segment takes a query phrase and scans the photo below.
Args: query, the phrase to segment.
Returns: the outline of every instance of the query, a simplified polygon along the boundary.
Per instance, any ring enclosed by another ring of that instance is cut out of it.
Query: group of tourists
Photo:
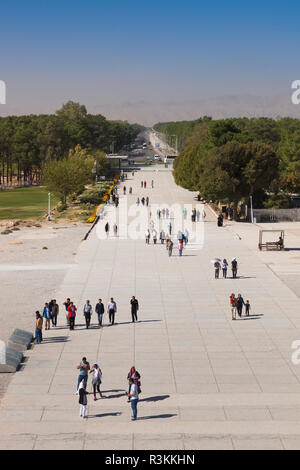
[[[35,335],[36,343],[41,343],[42,339],[42,330],[44,321],[45,319],[45,330],[50,330],[50,322],[52,322],[52,326],[57,327],[57,317],[59,309],[55,299],[49,308],[50,303],[46,303],[41,316],[40,311],[36,311],[36,322]],[[70,298],[67,298],[63,304],[65,308],[67,325],[70,330],[74,330],[77,313],[77,308]],[[107,305],[107,311],[110,325],[115,325],[115,315],[117,311],[117,305],[113,297],[111,297]],[[90,328],[91,322],[91,317],[93,313],[93,308],[89,300],[86,300],[83,309],[83,315],[85,319],[86,329]],[[103,327],[103,317],[105,313],[105,308],[101,298],[99,299],[95,306],[95,312],[97,315],[99,329]],[[133,295],[130,301],[132,323],[137,322],[138,318],[137,314],[139,310],[139,302]]]
[[[144,207],[145,203],[148,208],[149,204],[149,199],[148,195],[145,199],[145,197],[142,197],[141,200],[138,196],[136,203],[137,206],[139,206],[141,202]]]
[[[214,265],[215,275],[215,279],[219,279],[220,272],[222,269],[223,278],[226,279],[227,277],[227,273],[229,262],[224,258],[222,262],[222,260],[218,258],[216,258],[212,261]],[[232,258],[231,264],[232,278],[236,278],[237,274],[238,266],[236,258]]]
[[[199,209],[196,210],[195,207],[190,213],[191,221],[194,222],[204,221],[206,217],[206,213],[203,207],[201,213]],[[183,209],[183,215],[185,221],[187,218],[188,212],[186,208]]]
[[[236,313],[241,319],[243,311],[243,307],[245,306],[245,315],[248,316],[250,315],[250,305],[249,300],[244,301],[244,300],[241,294],[240,294],[236,297],[234,293],[230,295],[230,305],[232,316],[232,320],[236,320]]]
[[[79,372],[77,383],[77,394],[79,395],[80,413],[80,417],[87,419],[86,407],[88,402],[86,396],[90,394],[87,390],[88,375],[92,373],[92,382],[94,401],[97,401],[97,391],[101,398],[105,398],[100,389],[100,385],[102,384],[102,371],[98,363],[94,363],[91,369],[86,357],[83,357],[79,364],[76,367]],[[127,377],[129,386],[128,393],[125,394],[130,402],[132,411],[132,419],[134,422],[137,418],[137,406],[141,389],[140,375],[133,365],[129,371]]]

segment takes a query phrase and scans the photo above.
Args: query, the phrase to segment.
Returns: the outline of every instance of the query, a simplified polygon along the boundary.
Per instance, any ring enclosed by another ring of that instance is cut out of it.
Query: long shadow
[[[123,393],[115,394],[107,396],[104,397],[107,399],[117,398],[124,397],[128,394],[125,391],[125,389]],[[106,392],[101,391],[102,395]]]
[[[153,419],[164,418],[171,418],[175,416],[177,416],[177,414],[161,414],[159,415],[147,416],[136,418],[139,420]]]
[[[67,336],[63,336],[61,337],[43,337],[42,343],[51,343],[66,342],[70,341]]]
[[[109,416],[119,416],[123,413],[119,412],[114,412],[110,413],[105,413],[92,415],[88,415],[88,418],[101,418]]]
[[[300,251],[300,248],[284,248],[286,249],[282,250],[283,251]]]
[[[264,316],[264,314],[252,314],[254,315],[245,316],[240,318],[236,318],[236,320],[240,321],[253,320],[257,320]]]
[[[159,401],[164,400],[170,397],[170,395],[160,395],[162,396],[157,395],[159,396],[155,396],[142,399],[139,399],[139,402],[155,402]]]
[[[124,389],[119,389],[115,390],[104,390],[106,391],[101,390],[101,393],[111,393],[124,392],[125,394],[126,390]]]
[[[102,325],[105,327],[113,326],[118,325],[124,325],[133,323],[132,321],[124,322],[117,322],[115,321],[114,325],[106,324],[108,325]],[[156,322],[160,322],[163,320],[139,320],[136,322],[134,323],[141,323]]]

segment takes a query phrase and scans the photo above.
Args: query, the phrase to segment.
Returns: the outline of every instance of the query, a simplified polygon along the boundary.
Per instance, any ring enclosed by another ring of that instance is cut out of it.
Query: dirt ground
[[[33,225],[29,228],[30,222],[19,223],[15,228],[19,229],[7,235],[0,234],[0,322],[1,326],[0,339],[6,342],[8,338],[15,328],[19,328],[34,332],[36,310],[41,310],[45,302],[51,300],[62,282],[70,264],[74,263],[75,254],[85,233],[89,230],[90,226],[82,223],[65,223],[45,222],[38,227]],[[0,400],[6,388],[11,374],[0,374]],[[13,227],[11,222],[0,221],[0,232]],[[56,298],[60,305],[65,300]]]

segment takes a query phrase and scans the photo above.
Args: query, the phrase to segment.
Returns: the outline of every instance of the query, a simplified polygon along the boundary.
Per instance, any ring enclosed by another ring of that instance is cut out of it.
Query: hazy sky
[[[7,105],[0,105],[0,115],[10,113],[53,112],[69,99],[85,104],[90,112],[99,112],[113,118],[127,118],[132,121],[148,122],[163,120],[167,110],[174,109],[174,119],[186,118],[186,115],[202,114],[203,100],[213,112],[219,113],[217,97],[227,98],[225,109],[230,112],[230,103],[238,96],[242,115],[248,112],[248,96],[255,95],[259,103],[260,97],[281,96],[279,103],[289,102],[291,82],[300,78],[299,55],[300,33],[300,0],[154,0],[150,2],[133,0],[2,0],[1,5],[0,56],[0,80],[5,80],[7,87]],[[282,104],[275,109],[270,109],[270,113],[280,113]],[[300,106],[293,109],[300,115]]]

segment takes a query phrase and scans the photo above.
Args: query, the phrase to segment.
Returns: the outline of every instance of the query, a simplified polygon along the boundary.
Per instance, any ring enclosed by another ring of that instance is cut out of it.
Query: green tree
[[[94,160],[91,156],[87,154],[87,151],[78,146],[74,150],[70,150],[68,157],[62,159],[58,161],[49,161],[44,165],[42,173],[42,179],[48,190],[52,192],[58,196],[63,204],[67,202],[67,197],[74,193],[80,193],[86,184],[92,181],[92,169],[94,164]]]
[[[250,196],[256,191],[263,189],[267,189],[278,173],[278,168],[279,160],[272,146],[258,142],[250,142],[246,144],[242,144],[237,142],[230,142],[221,147],[214,148],[207,156],[200,178],[200,192],[205,198],[213,200],[226,200],[233,203],[234,215],[235,221],[237,216],[237,206],[239,201]]]

